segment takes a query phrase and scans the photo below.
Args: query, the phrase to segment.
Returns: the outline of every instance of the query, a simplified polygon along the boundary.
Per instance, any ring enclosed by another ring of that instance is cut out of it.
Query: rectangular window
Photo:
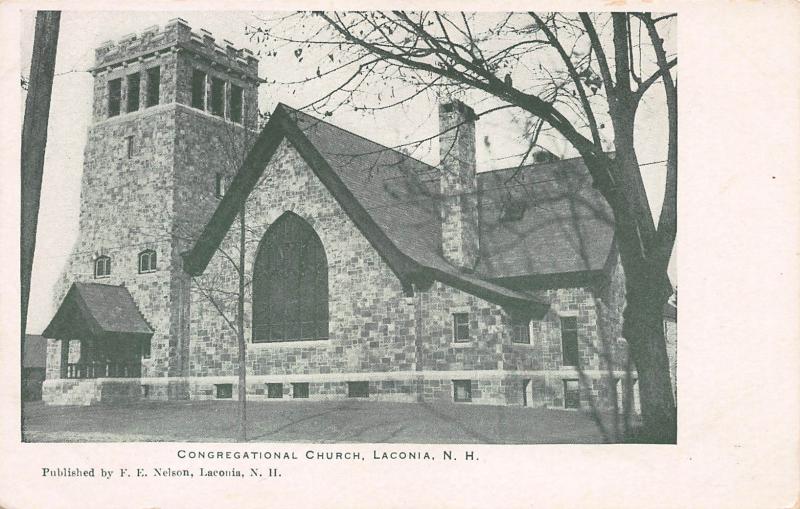
[[[225,97],[225,83],[223,80],[216,78],[212,78],[211,83],[211,114],[222,117],[224,115]]]
[[[561,317],[562,356],[563,366],[578,366],[579,357],[578,353],[578,340],[577,317]]]
[[[455,402],[471,402],[471,380],[453,380],[453,387],[454,393],[453,397]]]
[[[134,136],[129,136],[125,137],[125,143],[126,157],[129,159],[133,157],[134,155]]]
[[[150,393],[150,385],[146,384],[142,384],[141,387],[142,391],[142,395],[144,398],[148,398]]]
[[[206,94],[206,75],[203,71],[195,69],[193,72],[192,81],[192,107],[205,110]]]
[[[231,91],[230,117],[233,122],[242,123],[243,101],[243,88],[233,84],[231,84]]]
[[[140,73],[135,73],[127,76],[127,105],[126,112],[133,112],[139,110],[140,100],[140,83],[141,77]]]
[[[469,342],[469,315],[466,313],[453,313],[453,340],[456,342]]]
[[[267,392],[268,398],[275,399],[279,399],[283,397],[283,383],[267,383]]]
[[[141,340],[141,357],[144,359],[151,359],[151,338]]]
[[[147,85],[146,106],[149,107],[158,105],[160,101],[160,67],[154,67],[147,70]]]
[[[573,408],[575,409],[580,408],[580,388],[578,380],[564,380],[564,404],[565,408]]]
[[[512,319],[512,342],[520,344],[530,344],[530,321],[525,319]]]
[[[215,384],[216,394],[216,399],[232,399],[232,384]]]
[[[108,116],[111,117],[116,116],[120,114],[121,100],[121,78],[108,81]]]
[[[355,398],[355,397],[366,398],[369,396],[369,383],[365,381],[361,381],[357,382],[347,382],[348,388],[348,397]]]
[[[222,198],[225,193],[225,178],[223,174],[217,173],[215,176],[215,196],[218,198]]]
[[[292,383],[293,391],[293,398],[309,398],[309,383]]]

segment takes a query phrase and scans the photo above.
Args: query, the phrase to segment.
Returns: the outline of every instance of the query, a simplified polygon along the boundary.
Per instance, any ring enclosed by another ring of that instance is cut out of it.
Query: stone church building
[[[432,401],[576,408],[596,405],[607,410],[625,400],[637,405],[636,372],[627,359],[627,344],[619,337],[625,285],[614,241],[613,218],[580,159],[548,160],[526,166],[484,172],[475,166],[475,111],[458,100],[438,105],[441,163],[434,167],[310,115],[280,104],[258,131],[258,62],[252,53],[174,19],[163,28],[155,27],[95,50],[93,117],[85,150],[78,238],[55,293],[57,311],[44,333],[49,340],[43,399],[49,404],[87,404],[144,399],[235,399],[238,391],[237,307],[242,283],[248,398],[275,401],[356,397],[392,401]]]

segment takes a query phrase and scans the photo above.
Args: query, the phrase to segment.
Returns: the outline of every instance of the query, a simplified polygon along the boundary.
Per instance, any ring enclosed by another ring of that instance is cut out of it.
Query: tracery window
[[[253,281],[253,342],[274,342],[328,339],[328,272],[326,255],[321,241],[309,224],[295,214],[287,212],[272,224],[263,237],[254,262]]]

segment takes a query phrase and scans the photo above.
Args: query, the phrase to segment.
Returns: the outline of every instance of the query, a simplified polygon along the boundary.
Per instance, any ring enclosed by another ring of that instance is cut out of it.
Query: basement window
[[[225,97],[225,83],[223,80],[216,78],[212,78],[211,83],[211,112],[213,115],[223,117],[224,115]]]
[[[108,81],[108,116],[113,117],[120,114],[121,100],[121,78]]]
[[[232,384],[215,384],[216,394],[216,399],[232,399]]]
[[[367,398],[369,395],[369,383],[366,381],[360,381],[358,382],[347,382],[348,388],[348,397],[353,398]]]
[[[138,110],[140,105],[140,87],[141,77],[140,73],[135,73],[127,76],[127,103],[126,112],[133,112]]]
[[[309,383],[292,383],[293,391],[293,398],[309,398]]]
[[[268,398],[275,399],[279,399],[283,397],[283,383],[267,383],[267,394]]]
[[[158,105],[160,101],[160,67],[154,67],[147,70],[147,83],[146,106],[149,107]]]
[[[468,313],[453,313],[453,342],[468,342],[470,338],[469,333],[469,317]]]
[[[471,380],[453,380],[453,391],[454,389],[453,397],[455,402],[472,402],[471,389]]]
[[[206,94],[206,73],[200,70],[194,69],[192,77],[192,107],[198,109],[205,110]]]
[[[233,122],[240,123],[242,122],[243,105],[243,91],[242,87],[231,84],[230,118]]]

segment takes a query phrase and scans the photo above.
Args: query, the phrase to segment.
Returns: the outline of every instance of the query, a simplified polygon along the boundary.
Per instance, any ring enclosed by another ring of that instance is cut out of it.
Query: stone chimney
[[[461,269],[470,271],[474,269],[479,254],[479,238],[477,200],[475,141],[475,124],[476,116],[472,108],[457,100],[453,100],[439,105],[439,121],[441,134],[439,135],[441,175],[440,179],[443,255],[448,262]]]

